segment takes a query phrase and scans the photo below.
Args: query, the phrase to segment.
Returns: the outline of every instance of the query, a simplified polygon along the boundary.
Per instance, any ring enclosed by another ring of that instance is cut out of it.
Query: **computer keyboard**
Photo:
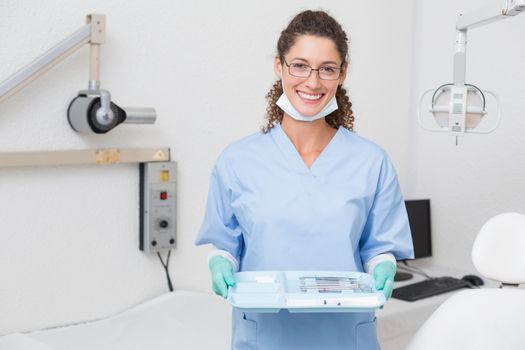
[[[393,292],[392,297],[407,301],[413,301],[441,294],[466,287],[471,286],[467,281],[451,277],[439,277],[426,280],[394,289]]]

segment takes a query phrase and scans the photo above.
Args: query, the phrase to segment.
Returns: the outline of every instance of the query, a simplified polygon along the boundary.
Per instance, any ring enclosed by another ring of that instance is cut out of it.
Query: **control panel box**
[[[177,198],[176,189],[177,182],[176,173],[176,162],[151,162],[151,163],[140,163],[140,229],[139,246],[140,250],[151,253],[173,249],[176,247],[176,226],[177,222],[176,217]]]

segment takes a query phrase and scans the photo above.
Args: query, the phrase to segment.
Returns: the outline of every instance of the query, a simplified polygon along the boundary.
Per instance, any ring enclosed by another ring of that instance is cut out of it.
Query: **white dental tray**
[[[235,273],[236,285],[229,288],[227,300],[235,307],[250,312],[277,312],[282,309],[286,309],[292,312],[371,312],[383,305],[385,301],[384,294],[375,290],[373,277],[365,273],[341,271],[252,271]]]

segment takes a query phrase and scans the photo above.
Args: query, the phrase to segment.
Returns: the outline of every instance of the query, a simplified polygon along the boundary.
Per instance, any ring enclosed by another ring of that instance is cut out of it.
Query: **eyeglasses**
[[[322,66],[317,69],[313,69],[313,68],[303,63],[294,63],[288,64],[284,58],[283,61],[288,68],[289,74],[293,76],[303,78],[307,78],[311,76],[312,71],[317,71],[319,79],[324,80],[336,80],[340,77],[342,70],[342,63],[340,67],[328,66]]]

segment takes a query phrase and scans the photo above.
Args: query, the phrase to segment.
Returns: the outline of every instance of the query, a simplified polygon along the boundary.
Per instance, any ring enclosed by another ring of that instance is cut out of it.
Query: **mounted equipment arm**
[[[39,57],[8,78],[0,84],[0,103],[20,90],[86,44],[90,44],[90,67],[88,89],[80,91],[78,96],[71,103],[68,110],[68,121],[74,130],[81,132],[105,133],[121,123],[152,124],[156,121],[156,111],[152,108],[121,108],[111,102],[111,97],[109,91],[100,89],[100,45],[105,42],[105,15],[89,14],[87,18],[87,24],[82,27]]]

